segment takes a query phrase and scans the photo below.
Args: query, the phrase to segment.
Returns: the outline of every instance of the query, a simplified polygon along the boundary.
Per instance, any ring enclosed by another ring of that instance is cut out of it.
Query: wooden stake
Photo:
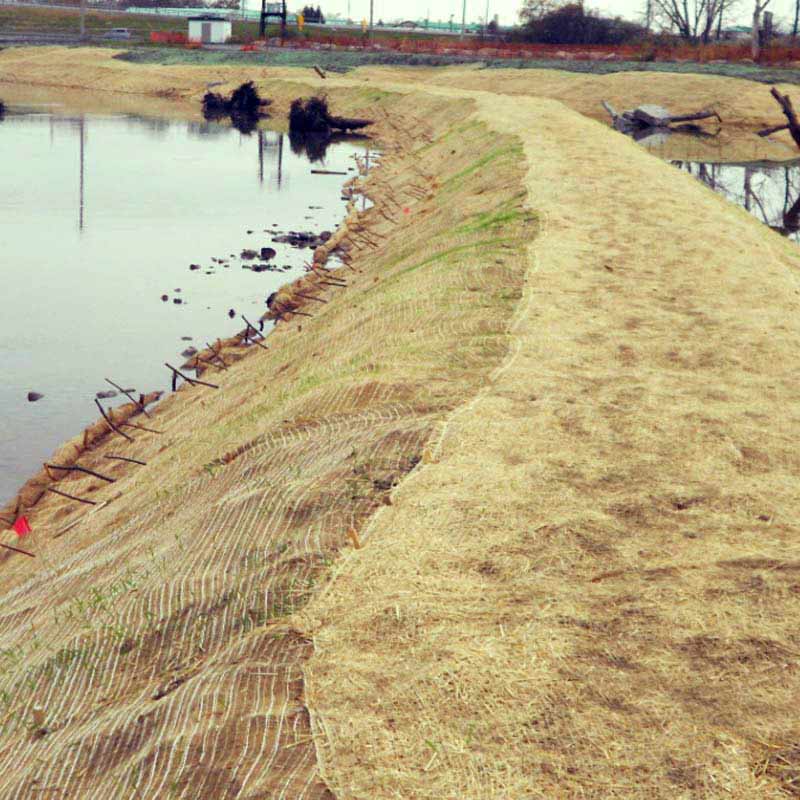
[[[120,430],[111,420],[103,408],[98,399],[95,399],[94,401],[101,413],[103,417],[112,430],[131,442],[135,440],[127,434]]]
[[[92,505],[96,505],[98,504],[94,501],[82,498],[75,496],[51,487],[47,487],[46,490],[48,492],[53,493],[66,498],[72,500],[86,504]]]
[[[46,466],[52,469],[56,469],[66,471],[77,471],[100,479],[110,483],[115,483],[116,479],[105,476],[90,469],[77,465],[64,466],[53,464],[47,464]]]
[[[241,315],[241,318],[245,321],[247,326],[245,334],[245,341],[247,342],[249,338],[249,331],[252,330],[254,334],[261,335],[261,338],[265,338],[247,319],[244,315]],[[268,347],[260,342],[256,338],[252,338],[252,343],[256,345],[265,350],[269,349]]]
[[[218,385],[203,381],[196,378],[194,379],[190,378],[178,370],[168,363],[164,363],[173,373],[173,391],[175,391],[176,381],[176,376],[179,376],[191,385],[201,385],[216,389],[220,389]]]
[[[220,363],[223,369],[226,370],[228,369],[228,366],[218,351],[217,351],[208,343],[206,343],[207,347],[210,349],[214,356]]]
[[[124,394],[133,402],[138,406],[145,415],[149,417],[150,415],[145,406],[142,402],[135,399],[129,392],[118,385],[106,377],[105,380],[113,387],[117,389]]]
[[[315,65],[314,64],[313,68],[320,78],[325,79],[326,79],[326,74],[319,66]]]
[[[241,315],[241,317],[251,329],[259,335],[261,339],[266,339],[266,338],[261,332],[257,330],[253,324],[243,315]]]
[[[109,503],[121,496],[121,493],[115,497],[97,504],[96,507],[89,511],[85,514],[65,526],[55,533],[51,538],[53,539],[58,538],[76,526],[87,517],[96,513],[109,505]]]
[[[152,429],[133,423],[129,422],[120,423],[122,427],[129,427],[146,432],[152,433],[154,434],[163,435],[163,431]]]
[[[299,292],[294,292],[295,295],[306,299],[313,300],[323,303],[327,303],[328,301],[324,299]]]
[[[133,463],[144,466],[146,466],[147,462],[128,457],[121,456],[108,454],[103,457],[111,460],[118,460]]]
[[[347,533],[347,535],[353,545],[355,549],[361,549],[361,543],[357,532],[354,527],[350,527]]]
[[[7,544],[0,543],[0,547],[20,553],[33,558],[35,554],[20,548],[15,547]]]

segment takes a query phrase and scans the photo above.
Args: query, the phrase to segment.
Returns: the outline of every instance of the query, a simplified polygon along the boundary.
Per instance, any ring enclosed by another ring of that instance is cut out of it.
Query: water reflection
[[[332,175],[313,175],[308,160],[295,155],[284,133],[262,129],[247,137],[225,124],[171,121],[136,115],[96,115],[63,111],[50,104],[22,109],[15,104],[0,125],[0,151],[5,156],[0,204],[0,244],[3,254],[4,306],[0,321],[0,350],[5,375],[0,387],[0,504],[65,440],[96,418],[95,392],[106,389],[105,376],[141,391],[169,388],[164,361],[181,364],[179,352],[231,335],[241,328],[240,314],[255,320],[264,312],[266,296],[302,273],[309,253],[275,240],[289,231],[332,232],[343,217],[342,184],[361,161],[358,150],[347,143],[328,148],[324,157]],[[263,246],[278,253],[259,271],[245,251],[260,251]],[[35,404],[25,401],[30,390],[45,396]]]
[[[88,126],[86,114],[71,115],[51,113],[50,108],[28,107],[18,107],[11,109],[0,104],[0,119],[7,122],[29,125],[33,122],[47,123],[51,147],[55,142],[57,133],[67,131],[75,136],[77,170],[77,229],[82,232],[87,225],[86,188]],[[255,127],[257,150],[256,168],[259,184],[280,189],[284,183],[283,167],[284,141],[287,134]],[[134,114],[116,115],[112,118],[131,130],[146,131],[150,139],[158,141],[167,139],[178,125],[173,121]],[[328,150],[331,145],[361,138],[356,136],[330,136],[319,142],[292,142],[292,152],[313,162],[324,161]],[[185,125],[186,134],[191,137],[224,141],[231,136],[231,125],[215,121],[187,121]],[[234,124],[234,128],[247,137],[252,130],[243,130]],[[87,115],[96,123],[109,118]]]
[[[800,243],[800,162],[776,164],[762,162],[741,164],[723,164],[673,160],[672,164],[694,176],[710,188],[748,211],[778,233]]]

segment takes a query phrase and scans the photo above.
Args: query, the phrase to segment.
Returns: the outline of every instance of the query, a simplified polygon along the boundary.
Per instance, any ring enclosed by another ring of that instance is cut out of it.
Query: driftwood
[[[659,131],[669,132],[676,130],[670,127],[678,123],[683,123],[715,118],[721,125],[722,119],[714,109],[705,109],[694,113],[675,115],[671,114],[663,107],[649,104],[641,105],[634,109],[618,113],[606,100],[601,101],[604,108],[611,117],[613,126],[616,130],[628,134],[644,131]]]
[[[800,122],[793,107],[791,100],[788,95],[782,95],[775,86],[769,92],[780,106],[788,124],[784,127],[775,128],[772,132],[788,128],[796,144],[800,149]]]

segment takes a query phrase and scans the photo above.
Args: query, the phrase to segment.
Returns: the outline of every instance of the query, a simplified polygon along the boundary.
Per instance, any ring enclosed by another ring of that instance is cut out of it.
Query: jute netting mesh
[[[56,796],[90,798],[320,798],[332,795],[319,775],[301,672],[312,646],[291,621],[320,587],[342,548],[368,544],[367,519],[426,454],[426,444],[448,412],[474,394],[507,351],[509,321],[521,292],[524,241],[535,232],[534,220],[523,210],[518,143],[473,120],[469,104],[376,93],[371,99],[386,142],[382,166],[363,181],[375,206],[360,214],[351,211],[341,243],[348,266],[303,280],[302,290],[328,302],[301,300],[288,288],[288,307],[313,316],[286,313],[262,349],[229,341],[219,349],[229,368],[206,366],[201,377],[221,388],[185,387],[133,422],[151,430],[125,428],[133,442],[104,430],[73,442],[79,464],[117,480],[112,484],[79,472],[35,479],[101,504],[90,509],[51,493],[23,503],[35,529],[27,541],[37,560],[13,554],[2,563],[0,797]],[[136,459],[147,466],[104,459],[110,453]]]

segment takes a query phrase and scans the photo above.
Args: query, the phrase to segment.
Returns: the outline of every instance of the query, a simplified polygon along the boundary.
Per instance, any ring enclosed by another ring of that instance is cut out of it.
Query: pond
[[[800,243],[800,162],[756,162],[740,164],[714,163],[672,160],[674,166],[691,174],[714,191],[741,206],[778,233]]]
[[[114,391],[105,378],[138,391],[168,390],[171,377],[163,363],[183,364],[182,352],[244,329],[240,314],[256,321],[266,309],[265,298],[282,284],[300,275],[311,251],[272,241],[274,236],[292,231],[332,232],[346,213],[341,186],[355,171],[354,155],[363,148],[349,141],[312,153],[317,163],[311,164],[304,152],[294,153],[284,134],[262,129],[245,136],[226,124],[186,122],[134,115],[90,115],[59,106],[10,106],[0,124],[0,151],[3,155],[3,190],[0,200],[0,244],[3,284],[0,342],[3,378],[0,382],[0,504],[4,503],[59,445],[100,416],[94,402],[97,392]],[[240,258],[243,249],[257,250],[272,246],[278,254],[267,262]],[[346,175],[312,175],[312,167]],[[29,391],[44,395],[39,401],[28,402]]]

